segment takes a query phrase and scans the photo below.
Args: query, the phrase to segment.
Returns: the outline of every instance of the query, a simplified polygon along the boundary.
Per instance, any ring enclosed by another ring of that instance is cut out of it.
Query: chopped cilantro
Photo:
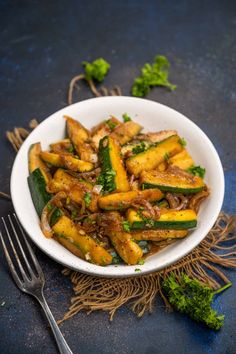
[[[184,138],[180,138],[179,141],[179,142],[184,148],[187,144],[187,143],[185,139]]]
[[[169,159],[170,158],[170,154],[169,153],[165,153],[164,156],[164,160],[167,162]]]
[[[141,272],[141,269],[137,268],[135,268],[135,272]]]
[[[144,259],[140,259],[138,262],[139,265],[144,265],[145,261]]]
[[[133,148],[132,151],[133,154],[137,154],[142,152],[146,150],[147,149],[146,145],[142,140],[142,142]]]
[[[129,221],[123,221],[122,223],[123,229],[124,231],[129,232],[130,232],[130,226]]]
[[[77,211],[75,210],[74,209],[71,213],[71,216],[72,220],[76,218],[78,215]]]
[[[106,169],[98,176],[97,180],[97,184],[102,185],[104,190],[108,192],[110,192],[114,190],[115,189],[114,176],[116,176],[116,172],[112,169]]]
[[[113,129],[114,131],[114,129],[117,125],[118,124],[110,119],[108,119],[107,121],[106,119],[106,123],[112,132]]]
[[[52,204],[48,203],[47,208],[50,212],[53,208]]]
[[[82,63],[84,67],[85,72],[85,76],[87,80],[95,79],[96,80],[99,82],[103,81],[107,73],[110,68],[110,64],[102,58],[98,58],[100,59],[97,59],[91,63],[85,61]]]
[[[122,116],[125,123],[132,120],[127,113],[124,113]]]
[[[146,96],[150,91],[151,88],[155,86],[163,86],[168,88],[172,90],[176,89],[176,86],[172,84],[168,81],[169,71],[170,64],[168,60],[165,56],[157,55],[153,64],[146,63],[141,70],[141,75],[135,79],[131,91],[133,96],[142,97]]]
[[[88,207],[90,204],[92,197],[91,198],[91,193],[87,192],[86,192],[84,196],[84,199],[86,207]]]
[[[206,169],[200,166],[193,166],[189,168],[188,171],[189,172],[194,175],[197,176],[202,177],[200,178],[204,178],[206,170],[204,170]]]
[[[73,153],[74,149],[72,145],[70,145],[67,150],[68,152]]]

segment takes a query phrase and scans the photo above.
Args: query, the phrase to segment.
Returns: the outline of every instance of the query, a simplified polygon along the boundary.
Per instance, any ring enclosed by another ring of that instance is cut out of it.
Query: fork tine
[[[44,275],[40,265],[34,253],[34,252],[26,238],[25,233],[15,213],[13,213],[13,215],[18,225],[25,242],[32,259],[35,267],[37,271],[39,276],[41,276],[42,279],[44,279]]]
[[[19,288],[22,288],[22,283],[19,278],[17,274],[16,270],[10,256],[8,251],[4,240],[2,234],[0,230],[0,237],[2,244],[6,259],[10,269],[12,275],[15,281]]]
[[[19,257],[17,253],[14,245],[11,238],[7,225],[3,217],[2,218],[2,219],[7,235],[11,246],[16,259],[17,263],[19,267],[19,269],[24,280],[24,281],[28,280],[28,278],[23,267]]]
[[[27,259],[24,249],[23,249],[18,236],[15,228],[10,215],[8,215],[8,218],[10,223],[16,239],[22,255],[29,272],[32,275],[30,276],[35,276],[35,275]]]

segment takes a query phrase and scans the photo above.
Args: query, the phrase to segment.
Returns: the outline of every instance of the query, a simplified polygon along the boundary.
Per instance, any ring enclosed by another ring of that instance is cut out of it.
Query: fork
[[[25,234],[14,212],[13,215],[14,219],[8,214],[8,224],[2,216],[2,221],[17,264],[19,269],[18,273],[9,253],[1,231],[0,232],[0,236],[7,262],[9,266],[12,276],[20,290],[33,296],[36,298],[42,307],[49,322],[58,346],[59,352],[62,354],[73,354],[65,340],[49,308],[44,296],[43,292],[45,281],[44,274],[32,249],[26,238]],[[23,242],[20,240],[16,230],[17,225],[26,245],[30,257],[26,255],[23,246]],[[16,240],[14,244],[18,244],[20,258],[13,243],[13,234]],[[20,257],[24,260],[25,266],[23,264]],[[34,271],[31,264],[34,265],[35,270]]]

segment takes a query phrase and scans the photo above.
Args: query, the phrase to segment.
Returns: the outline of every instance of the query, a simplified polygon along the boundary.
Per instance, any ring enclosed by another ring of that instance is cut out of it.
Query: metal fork
[[[17,272],[12,260],[1,232],[0,231],[0,236],[6,258],[8,264],[13,278],[18,286],[22,291],[35,297],[41,305],[50,324],[60,353],[63,354],[73,354],[65,340],[46,302],[43,292],[45,281],[44,274],[32,249],[26,238],[25,234],[15,214],[13,213],[14,220],[10,215],[8,215],[9,223],[9,227],[2,216],[2,220],[3,224],[19,269],[19,272]],[[31,257],[27,257],[23,247],[23,242],[20,240],[16,230],[16,225],[18,227]],[[13,234],[19,247],[20,258],[12,240]],[[25,265],[24,267],[20,257],[24,260]],[[31,265],[32,263],[35,269],[34,271]]]

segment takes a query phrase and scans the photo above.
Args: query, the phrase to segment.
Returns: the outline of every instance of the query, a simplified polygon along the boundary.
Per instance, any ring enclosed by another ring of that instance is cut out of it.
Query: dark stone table
[[[133,80],[144,63],[152,60],[156,54],[165,54],[171,62],[170,80],[178,85],[177,90],[171,93],[164,89],[154,89],[147,98],[169,105],[183,113],[199,125],[207,134],[217,148],[225,169],[226,191],[223,210],[229,213],[235,213],[236,185],[235,143],[236,125],[235,121],[236,107],[236,1],[169,1],[145,0],[107,1],[76,1],[2,0],[0,4],[1,16],[1,68],[0,87],[1,103],[0,107],[1,137],[0,145],[1,167],[0,182],[1,190],[9,191],[9,179],[15,154],[5,138],[5,131],[17,126],[26,126],[31,118],[36,118],[40,121],[66,105],[66,92],[70,78],[81,71],[81,62],[103,56],[111,63],[112,69],[105,83],[110,87],[115,83],[121,86],[124,94],[128,95]],[[162,303],[157,301],[152,315],[146,315],[141,319],[137,319],[128,308],[120,308],[113,322],[109,322],[107,314],[100,312],[88,316],[82,313],[62,325],[61,329],[74,353],[87,354],[125,354],[184,353],[191,354],[206,353],[229,354],[236,353],[235,341],[236,315],[236,272],[226,271],[234,285],[215,301],[215,307],[226,315],[224,327],[219,333],[215,333],[177,313],[166,314]],[[1,249],[0,252],[0,304],[5,303],[0,309],[0,354],[57,353],[56,347],[38,304],[30,297],[20,292],[12,282]],[[46,276],[46,298],[56,318],[60,318],[67,307],[72,291],[69,281],[60,274],[61,267],[38,250],[37,254]],[[5,215],[13,209],[10,202],[0,200],[0,215]],[[92,96],[83,84],[77,96],[84,99]]]

